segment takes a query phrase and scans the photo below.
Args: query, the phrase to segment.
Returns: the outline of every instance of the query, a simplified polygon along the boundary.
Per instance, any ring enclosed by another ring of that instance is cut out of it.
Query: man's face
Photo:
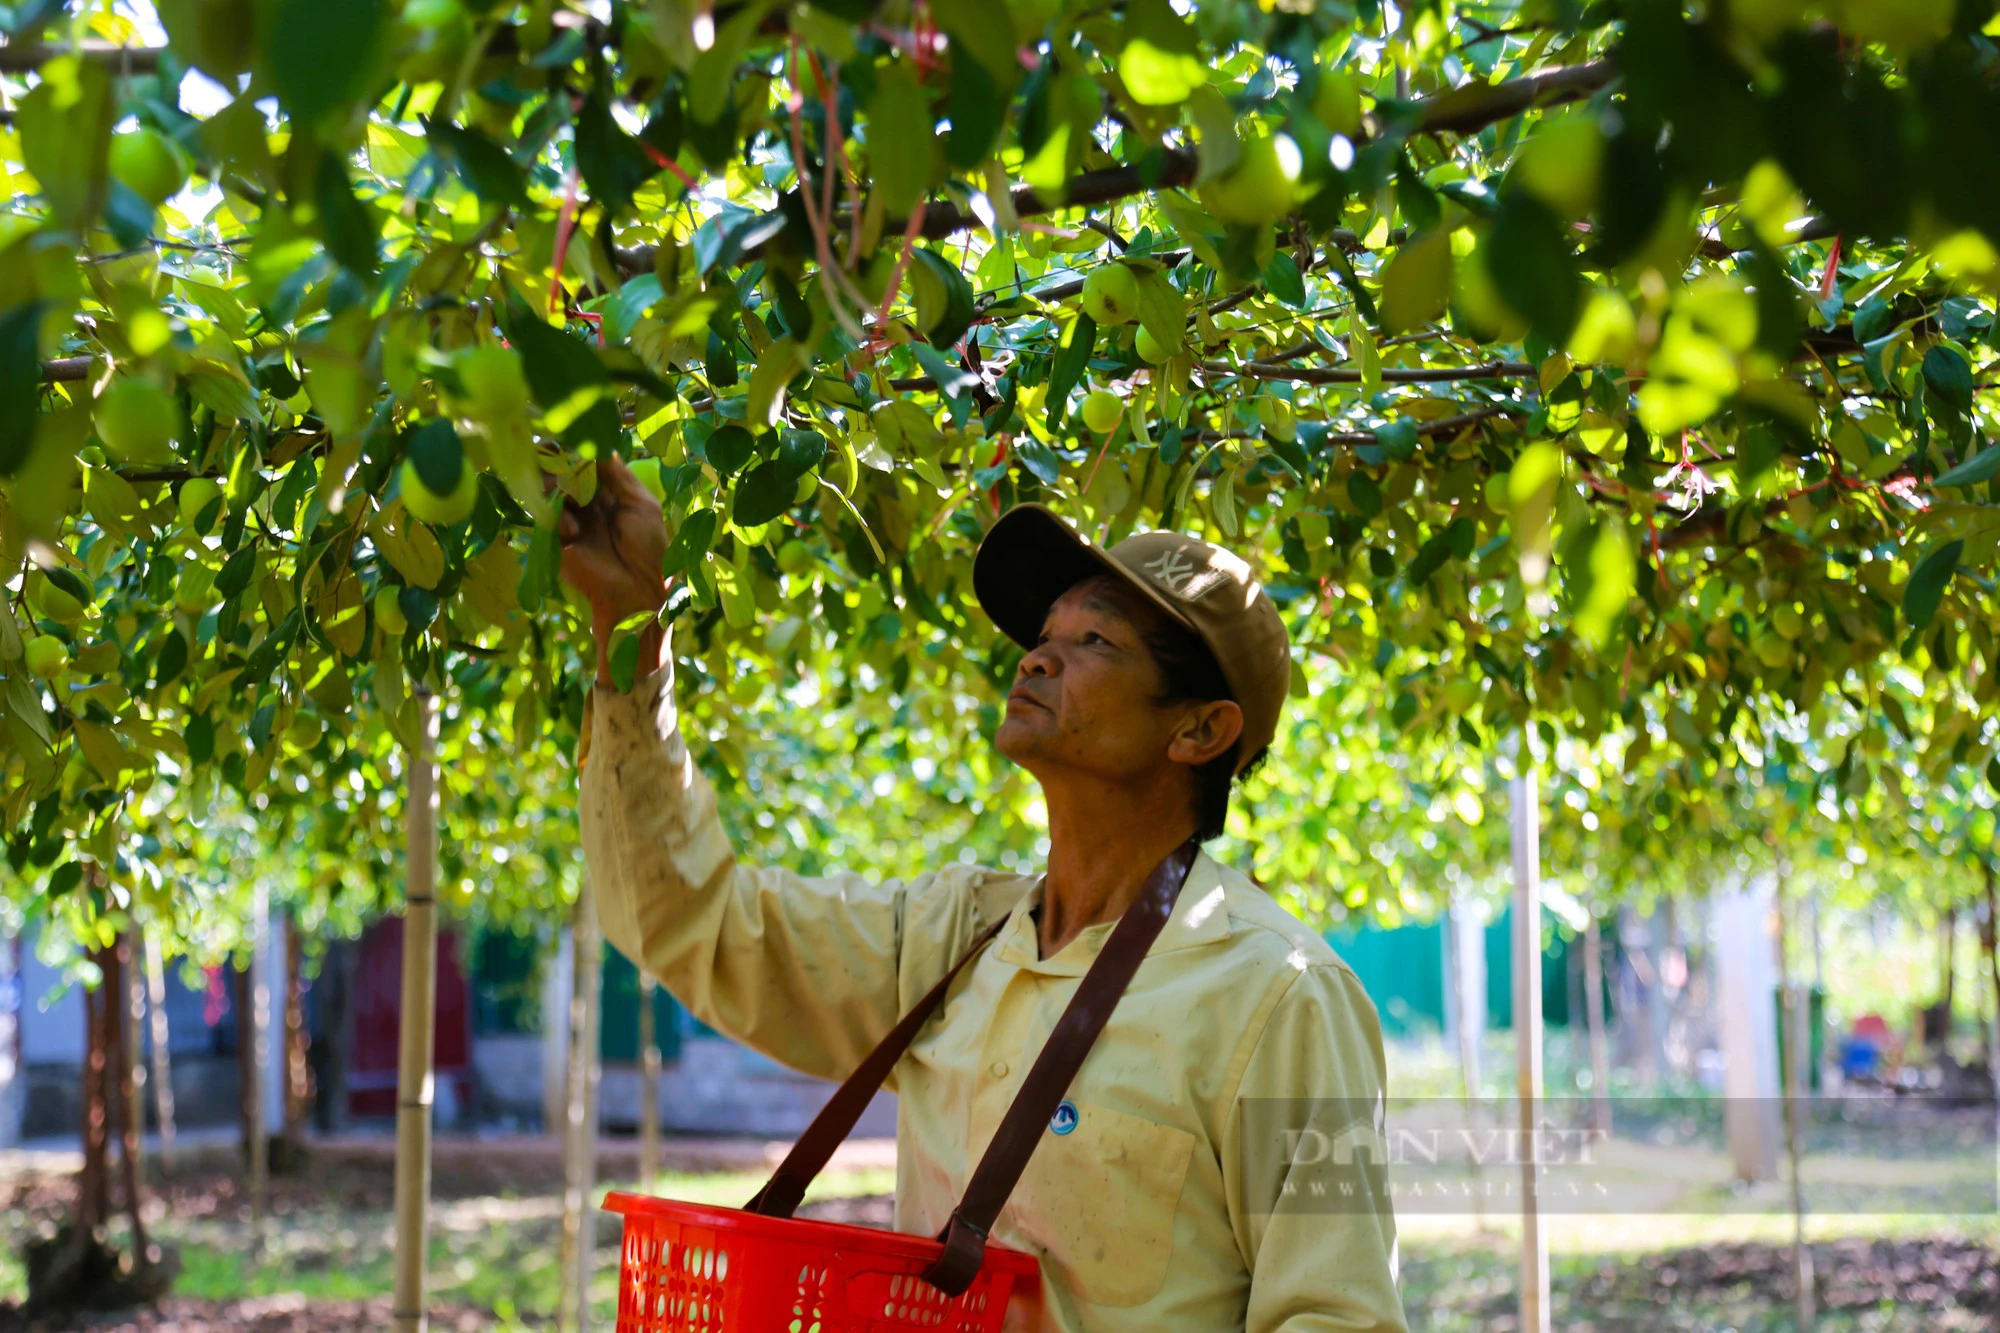
[[[1038,645],[1023,657],[995,742],[1001,753],[1045,781],[1064,769],[1116,780],[1145,773],[1165,761],[1175,726],[1185,709],[1154,703],[1164,683],[1143,635],[1167,623],[1164,613],[1113,577],[1100,575],[1069,590],[1051,607]]]

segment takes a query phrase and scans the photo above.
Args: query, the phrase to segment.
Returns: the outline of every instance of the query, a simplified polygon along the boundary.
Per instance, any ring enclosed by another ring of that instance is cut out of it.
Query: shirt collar
[[[1229,934],[1226,892],[1220,866],[1203,851],[1198,853],[1167,921],[1149,948],[1147,957],[1223,941]],[[1034,973],[1055,976],[1081,976],[1090,966],[1117,924],[1115,920],[1088,926],[1051,958],[1039,958],[1035,926],[1031,913],[1042,903],[1045,880],[1038,880],[1015,905],[995,944],[1000,959]]]

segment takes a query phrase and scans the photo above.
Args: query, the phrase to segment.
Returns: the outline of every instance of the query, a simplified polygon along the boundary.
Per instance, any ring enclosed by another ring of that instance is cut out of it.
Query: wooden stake
[[[1513,1001],[1517,1056],[1517,1128],[1522,1146],[1521,1208],[1522,1234],[1519,1330],[1523,1333],[1550,1333],[1550,1280],[1548,1241],[1539,1214],[1537,1165],[1532,1147],[1538,1140],[1538,1105],[1543,1086],[1541,950],[1540,938],[1538,794],[1529,747],[1525,735],[1518,749],[1519,774],[1512,782],[1512,856],[1514,887],[1513,960]]]
[[[144,1177],[143,1140],[146,1073],[144,1048],[147,1002],[144,975],[140,965],[142,950],[139,940],[143,932],[135,916],[120,944],[123,997],[125,1002],[120,1083],[125,1093],[124,1120],[131,1130],[130,1149],[135,1158],[133,1177],[141,1181]]]
[[[150,1003],[152,1055],[150,1080],[160,1136],[160,1170],[163,1176],[171,1173],[174,1163],[175,1107],[171,1080],[170,1035],[166,1004],[164,966],[158,933],[145,933],[146,984]]]
[[[294,916],[287,916],[285,932],[286,958],[283,1015],[283,1052],[284,1100],[283,1135],[295,1150],[304,1148],[305,1124],[310,1105],[312,1090],[309,1065],[310,1038],[306,1028],[304,1005],[303,941]]]
[[[120,1151],[124,1193],[133,1236],[134,1267],[145,1267],[151,1256],[143,1222],[140,1177],[140,1123],[134,1114],[140,1104],[134,1079],[135,1061],[127,1057],[136,1052],[128,1029],[130,982],[135,952],[132,931],[126,931],[108,953],[115,973],[107,978],[105,1002],[113,1032],[106,1049],[118,1051],[116,1090],[121,1122]]]
[[[419,752],[408,757],[408,835],[406,905],[402,941],[396,1160],[394,1196],[395,1270],[392,1318],[396,1333],[424,1333],[428,1329],[425,1270],[431,1155],[435,989],[435,866],[437,846],[436,741],[437,713],[432,695],[421,687],[417,692]]]
[[[1593,1127],[1599,1134],[1608,1138],[1612,1131],[1612,1109],[1610,1097],[1610,1067],[1603,988],[1602,938],[1598,918],[1593,908],[1587,919],[1584,942],[1584,1006],[1587,1019],[1589,1051],[1592,1069]]]
[[[641,971],[641,1002],[639,1018],[640,1069],[641,1075],[639,1188],[641,1192],[650,1192],[658,1172],[660,1143],[659,1081],[662,1067],[661,1055],[657,1039],[655,1011],[657,984],[652,976]]]
[[[1792,977],[1787,936],[1788,882],[1786,861],[1780,856],[1776,864],[1774,913],[1777,924],[1777,956],[1785,1040],[1781,1071],[1785,1117],[1785,1136],[1790,1175],[1790,1194],[1794,1225],[1793,1263],[1795,1282],[1795,1319],[1798,1333],[1809,1333],[1815,1326],[1814,1260],[1805,1233],[1805,1209],[1801,1171],[1802,1105],[1799,1072],[1806,1059],[1809,1039],[1805,1021],[1807,1008],[1802,1004]]]
[[[261,1248],[263,1225],[268,1206],[269,1142],[266,1102],[267,1073],[270,1061],[269,982],[269,903],[267,883],[260,877],[253,882],[252,940],[248,990],[250,1004],[239,1025],[250,1048],[249,1081],[245,1096],[249,1156],[253,1252]]]
[[[564,1281],[558,1315],[559,1327],[575,1333],[587,1333],[590,1315],[589,1292],[595,1233],[595,1213],[589,1204],[594,1187],[594,1153],[597,1135],[598,1039],[602,945],[587,875],[580,885],[572,922],[574,988],[571,999],[571,1036],[567,1083],[569,1093],[565,1124],[565,1181],[562,1245]]]

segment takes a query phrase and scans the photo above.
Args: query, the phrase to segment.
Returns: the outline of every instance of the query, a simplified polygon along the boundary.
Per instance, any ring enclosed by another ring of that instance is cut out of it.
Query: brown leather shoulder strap
[[[801,1201],[805,1190],[849,1134],[888,1075],[945,996],[953,980],[1000,931],[1009,918],[1004,915],[979,935],[949,971],[907,1012],[836,1091],[795,1143],[769,1180],[745,1206],[745,1210],[775,1217],[790,1217]]]
[[[988,1233],[1090,1049],[1171,912],[1199,849],[1192,841],[1175,850],[1154,869],[1136,902],[1124,913],[1080,982],[1003,1118],[940,1237],[946,1249],[923,1278],[948,1295],[962,1294],[979,1270]]]
[[[946,1249],[923,1278],[948,1295],[961,1295],[982,1266],[986,1237],[1078,1070],[1171,912],[1199,849],[1193,841],[1175,850],[1153,870],[1135,903],[1124,913],[1082,979],[1003,1118],[940,1237]],[[954,978],[997,935],[1008,919],[1004,917],[981,933],[945,976],[904,1015],[829,1100],[745,1210],[775,1217],[791,1217],[809,1185],[855,1125],[871,1098],[941,1001]]]

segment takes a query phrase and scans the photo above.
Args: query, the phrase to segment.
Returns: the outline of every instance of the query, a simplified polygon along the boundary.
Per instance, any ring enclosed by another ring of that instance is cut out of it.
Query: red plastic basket
[[[612,1192],[603,1207],[624,1217],[617,1330],[623,1333],[998,1333],[1007,1325],[1010,1300],[1017,1303],[1014,1326],[1032,1326],[1032,1309],[1040,1300],[1039,1265],[1032,1254],[989,1243],[981,1270],[964,1294],[949,1298],[920,1277],[944,1247],[925,1237],[830,1222],[773,1218],[739,1210]]]

